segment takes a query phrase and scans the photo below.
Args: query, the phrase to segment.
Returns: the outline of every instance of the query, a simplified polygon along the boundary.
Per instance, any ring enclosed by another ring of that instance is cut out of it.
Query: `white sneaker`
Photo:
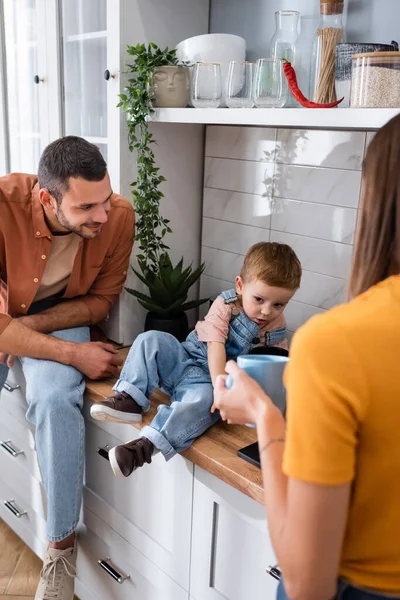
[[[76,567],[77,549],[76,544],[73,548],[69,548],[65,550],[61,550],[49,548],[45,556],[39,584],[34,600],[74,600],[74,582],[76,574]]]

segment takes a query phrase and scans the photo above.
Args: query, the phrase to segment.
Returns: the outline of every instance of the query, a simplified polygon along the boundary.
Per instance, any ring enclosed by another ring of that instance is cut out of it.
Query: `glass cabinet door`
[[[107,21],[106,0],[60,0],[61,30],[63,53],[63,67],[62,71],[63,89],[63,102],[64,134],[81,136],[97,145],[107,161],[107,76],[105,72],[107,67]]]
[[[39,106],[39,92],[38,53],[37,0],[3,0],[4,42],[5,58],[4,62],[7,81],[5,93],[8,136],[9,136],[9,170],[36,173],[42,146]]]

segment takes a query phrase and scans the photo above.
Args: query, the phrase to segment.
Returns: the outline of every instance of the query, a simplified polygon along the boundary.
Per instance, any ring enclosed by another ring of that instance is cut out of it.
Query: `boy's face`
[[[283,288],[270,286],[262,281],[256,280],[250,282],[244,283],[241,277],[236,277],[236,293],[241,296],[242,304],[244,311],[248,317],[254,321],[260,326],[267,325],[276,319],[283,311],[296,290],[290,290]]]

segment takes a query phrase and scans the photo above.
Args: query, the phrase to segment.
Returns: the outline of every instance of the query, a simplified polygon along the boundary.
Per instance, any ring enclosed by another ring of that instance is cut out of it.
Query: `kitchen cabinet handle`
[[[44,82],[44,79],[39,77],[39,75],[35,75],[33,79],[33,80],[35,84],[40,84],[38,83]]]
[[[7,390],[5,391],[11,392],[16,391],[14,390],[20,389],[20,385],[12,386],[6,381],[3,387]]]
[[[13,457],[17,457],[17,456],[25,453],[21,450],[17,450],[17,449],[13,447],[11,440],[5,440],[7,441],[2,441],[0,442],[0,446],[6,451]]]
[[[269,566],[266,570],[267,573],[275,579],[279,581],[280,581],[281,577],[281,572],[277,564],[274,566]]]
[[[107,81],[111,78],[114,79],[115,77],[115,75],[111,73],[110,72],[108,69],[106,69],[103,75],[105,80]]]
[[[122,575],[111,566],[111,565],[107,562],[111,560],[110,557],[105,558],[107,559],[98,560],[98,563],[102,569],[106,571],[114,580],[120,584],[123,584],[126,580],[130,578],[130,575]]]
[[[19,518],[22,516],[27,514],[27,511],[21,511],[15,504],[15,503],[14,499],[6,500],[5,499],[4,504],[9,511],[12,512],[15,517]]]
[[[108,457],[110,447],[107,445],[103,447],[98,447],[97,452],[101,457],[107,460],[109,460],[109,455]]]

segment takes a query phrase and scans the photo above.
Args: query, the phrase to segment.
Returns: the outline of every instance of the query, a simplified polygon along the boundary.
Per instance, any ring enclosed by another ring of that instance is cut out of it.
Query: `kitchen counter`
[[[255,430],[244,426],[234,426],[219,422],[198,439],[194,443],[189,449],[182,453],[184,457],[196,465],[258,502],[263,504],[263,495],[261,470],[245,461],[237,456],[237,450],[256,441],[256,435]],[[99,381],[87,381],[86,397],[93,402],[98,402],[113,394],[112,387],[115,381],[114,379]],[[168,403],[168,396],[158,390],[152,395],[150,411],[143,416],[143,423],[132,425],[138,429],[150,423],[156,413],[157,406],[162,403]],[[122,359],[126,359],[129,348],[119,350]]]

